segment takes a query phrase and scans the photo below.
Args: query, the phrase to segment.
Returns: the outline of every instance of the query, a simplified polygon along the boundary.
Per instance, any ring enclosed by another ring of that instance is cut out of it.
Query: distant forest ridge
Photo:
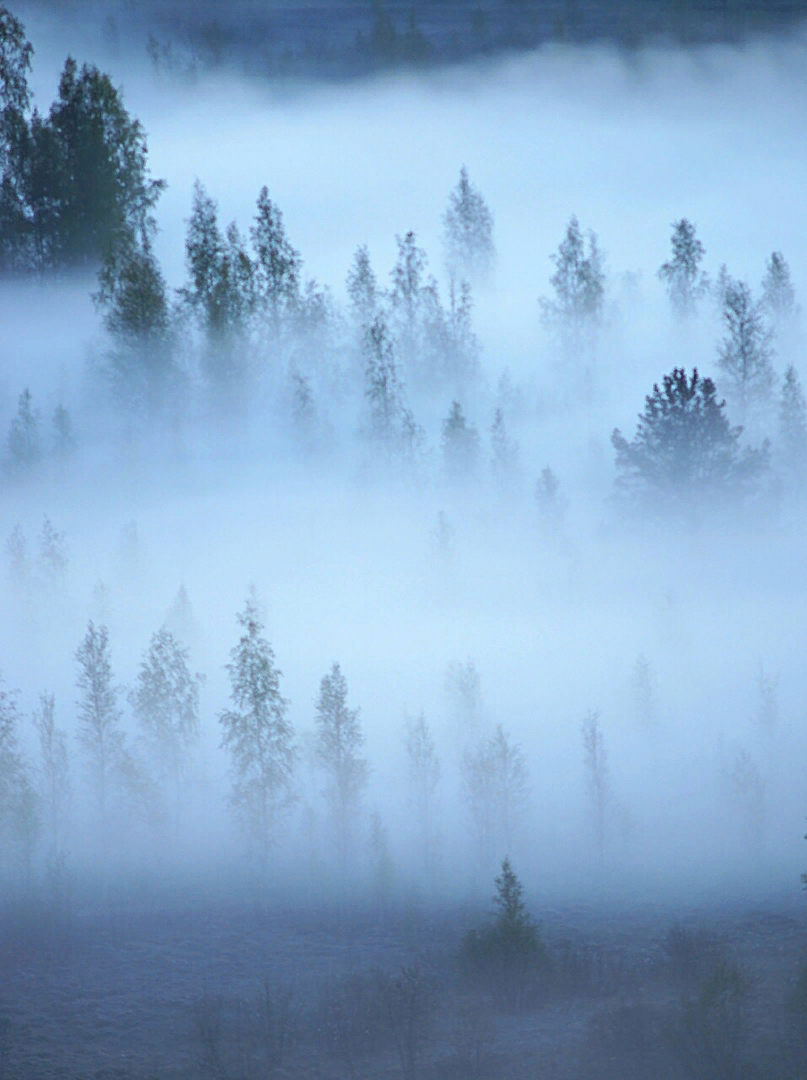
[[[555,41],[578,43],[611,42],[627,48],[662,42],[689,44],[743,41],[756,34],[788,33],[807,15],[807,0],[421,0],[417,1],[298,0],[292,3],[261,0],[111,0],[106,4],[81,0],[39,0],[37,10],[50,9],[64,18],[71,12],[96,21],[109,47],[127,47],[142,42],[157,69],[182,75],[234,65],[252,73],[280,77],[298,75],[328,77],[349,76],[391,67],[427,67],[533,47]]]

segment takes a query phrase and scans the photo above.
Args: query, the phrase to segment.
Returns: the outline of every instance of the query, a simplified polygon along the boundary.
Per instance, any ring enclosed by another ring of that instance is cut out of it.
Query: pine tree
[[[64,532],[57,531],[53,526],[49,518],[45,516],[38,540],[39,548],[38,565],[41,577],[45,585],[50,589],[63,585],[66,576],[68,561],[68,555]]]
[[[39,812],[38,801],[29,779],[27,767],[19,748],[20,716],[17,704],[17,692],[6,690],[0,675],[0,842],[0,866],[15,852],[21,859],[27,880],[30,875],[31,858],[39,829]]]
[[[671,303],[676,314],[681,317],[690,317],[695,314],[698,300],[702,298],[708,290],[708,280],[705,274],[700,271],[700,265],[706,252],[701,242],[696,236],[696,227],[684,217],[672,225],[673,232],[671,238],[672,258],[661,266],[658,272],[659,278],[665,283]]]
[[[255,600],[250,597],[236,619],[243,631],[239,643],[230,651],[231,661],[226,667],[230,678],[232,708],[222,711],[218,717],[222,731],[221,746],[230,752],[232,784],[230,799],[248,842],[257,849],[261,868],[265,868],[270,848],[276,843],[280,826],[293,803],[294,729],[287,717],[288,702],[280,693],[280,671],[276,666],[273,648],[262,635],[263,625],[260,620]]]
[[[58,458],[65,459],[71,455],[75,449],[76,443],[70,414],[64,405],[60,404],[54,410],[52,421],[53,432],[52,437],[53,454]]]
[[[112,674],[108,630],[106,626],[97,627],[90,620],[85,636],[74,655],[79,671],[76,685],[80,693],[77,705],[79,721],[76,736],[87,756],[87,764],[91,782],[95,792],[102,843],[106,847],[109,805],[112,785],[117,775],[124,769],[126,760],[125,735],[121,727],[122,713],[118,707],[119,689],[114,683]]]
[[[484,709],[480,675],[472,658],[468,657],[465,662],[456,662],[449,665],[445,678],[445,689],[452,710],[456,734],[462,747],[466,748],[477,741],[484,722]]]
[[[771,360],[773,353],[771,332],[766,327],[761,304],[753,301],[750,290],[746,283],[724,274],[722,278],[722,317],[726,333],[718,349],[718,364],[724,374],[730,395],[736,400],[743,423],[754,410],[765,407],[770,399],[774,378]]]
[[[407,364],[416,363],[420,346],[421,317],[424,298],[423,276],[428,262],[425,251],[417,245],[416,234],[411,230],[402,238],[396,234],[398,253],[396,263],[391,273],[392,287],[389,299],[392,320],[395,331],[397,349]]]
[[[150,754],[157,768],[157,780],[160,790],[170,787],[173,798],[175,818],[180,814],[183,789],[194,748],[200,738],[199,709],[199,690],[204,678],[200,674],[192,675],[188,666],[189,654],[166,627],[161,627],[152,637],[139,669],[134,687],[129,696],[135,717],[145,737]]]
[[[504,492],[513,490],[518,484],[520,470],[519,465],[519,447],[517,442],[508,434],[502,409],[496,408],[491,429],[491,445],[492,451],[491,468],[494,484],[498,490]]]
[[[628,505],[663,516],[710,512],[753,491],[767,466],[767,443],[757,450],[738,447],[743,428],[731,426],[725,414],[725,402],[718,401],[714,381],[700,378],[696,368],[689,377],[683,369],[676,369],[663,377],[663,389],[655,383],[652,395],[647,396],[634,439],[629,443],[617,428],[610,439],[616,451],[617,491]]]
[[[365,396],[369,410],[368,436],[390,454],[400,447],[405,409],[402,386],[399,379],[393,346],[386,321],[382,315],[377,315],[364,335],[365,378]]]
[[[316,705],[316,762],[326,777],[325,797],[329,810],[340,867],[344,871],[353,845],[362,798],[368,783],[369,767],[361,752],[364,742],[358,708],[350,709],[347,705],[347,683],[338,663],[334,663],[329,674],[323,676]]]
[[[470,181],[467,168],[463,165],[460,171],[458,184],[449,195],[449,204],[443,218],[445,258],[450,277],[478,282],[486,282],[491,275],[495,258],[495,248],[493,238],[493,216],[480,192]]]

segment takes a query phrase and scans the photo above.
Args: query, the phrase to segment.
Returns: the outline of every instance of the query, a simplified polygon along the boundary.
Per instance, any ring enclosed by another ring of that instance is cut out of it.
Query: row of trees
[[[94,835],[104,861],[118,848],[121,829],[146,827],[175,842],[188,822],[194,759],[201,738],[200,693],[205,677],[192,673],[188,651],[165,625],[153,635],[128,692],[115,681],[108,629],[91,621],[74,655],[77,670],[76,739],[85,767],[82,802],[95,824]],[[254,869],[262,875],[268,872],[272,849],[285,833],[288,816],[300,798],[300,745],[281,688],[281,672],[263,630],[254,597],[237,616],[241,634],[226,668],[230,683],[230,703],[218,716],[220,743],[230,762],[229,802]],[[36,847],[41,842],[49,867],[65,866],[75,782],[66,731],[57,726],[54,695],[43,694],[33,718],[40,749],[40,768],[32,770],[20,748],[22,718],[15,693],[0,686],[0,823],[7,853],[30,872]],[[524,752],[501,725],[483,725],[478,675],[471,661],[450,669],[447,685],[459,730],[461,785],[480,870],[486,871],[517,842],[526,819],[530,776]],[[338,662],[321,678],[306,758],[322,780],[334,869],[346,882],[364,840],[369,768],[359,708],[350,707],[347,681]],[[424,712],[406,717],[403,744],[412,835],[424,886],[435,888],[441,859],[440,786],[443,768]],[[610,800],[602,737],[596,716],[583,729],[587,771],[596,790],[590,801],[601,849]],[[380,872],[388,859],[386,829],[378,815],[370,819],[371,847]],[[136,726],[131,733],[123,723],[122,698],[128,700]],[[591,759],[591,738],[601,747],[596,760]]]

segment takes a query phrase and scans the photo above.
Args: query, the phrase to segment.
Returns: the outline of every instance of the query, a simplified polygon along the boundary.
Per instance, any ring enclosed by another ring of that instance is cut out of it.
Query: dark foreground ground
[[[484,912],[415,910],[342,916],[335,912],[270,913],[219,906],[205,910],[74,916],[69,922],[6,913],[0,959],[0,1078],[183,1078],[342,1077],[459,1080],[522,1078],[794,1078],[807,1076],[807,979],[801,972],[807,944],[807,919],[773,910],[734,910],[729,913],[641,913],[601,915],[592,910],[547,913],[540,923],[548,954],[518,1004],[502,1001],[499,984],[471,979],[457,959],[464,933],[485,919]]]

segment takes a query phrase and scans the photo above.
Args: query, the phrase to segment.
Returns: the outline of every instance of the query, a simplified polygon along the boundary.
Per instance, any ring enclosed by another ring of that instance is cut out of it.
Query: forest
[[[0,306],[4,327],[0,389],[0,597],[0,1077],[524,1077],[790,1077],[803,1075],[807,1017],[803,559],[807,454],[802,297],[805,227],[799,187],[803,46],[667,46],[637,59],[572,42],[492,67],[368,75],[366,83],[275,92],[239,73],[201,73],[193,85],[122,57],[122,76],[72,54],[52,66],[54,23],[0,6]]]

